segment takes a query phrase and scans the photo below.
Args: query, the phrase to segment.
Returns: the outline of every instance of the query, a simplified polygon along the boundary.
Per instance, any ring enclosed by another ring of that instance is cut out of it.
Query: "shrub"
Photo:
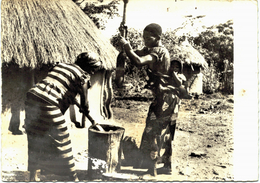
[[[211,73],[211,78],[207,78],[206,80],[213,79],[213,80],[217,79],[218,82],[213,81],[209,82],[212,84],[215,83],[215,86],[208,86],[208,82],[204,83],[206,86],[205,90],[211,89],[216,90],[221,89],[222,92],[233,94],[233,62],[233,22],[234,21],[230,20],[225,23],[210,27],[205,31],[200,33],[199,36],[192,38],[194,46],[204,57],[208,63],[211,63],[211,69],[210,73],[215,72],[216,77],[212,77]],[[207,73],[204,74],[207,75]]]

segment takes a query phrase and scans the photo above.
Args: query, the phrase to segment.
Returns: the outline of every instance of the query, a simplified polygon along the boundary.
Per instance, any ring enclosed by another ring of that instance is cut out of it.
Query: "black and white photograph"
[[[202,182],[259,181],[259,167],[258,84],[258,2],[254,0],[1,0],[1,169],[1,181],[6,182],[162,182]]]

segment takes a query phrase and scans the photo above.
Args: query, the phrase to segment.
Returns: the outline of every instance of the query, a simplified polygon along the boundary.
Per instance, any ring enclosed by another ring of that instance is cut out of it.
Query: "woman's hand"
[[[124,37],[120,36],[119,44],[123,47],[125,44],[128,44],[128,42]]]
[[[87,101],[86,100],[82,107],[83,109],[89,111],[89,102]]]
[[[151,151],[150,154],[151,159],[153,160],[157,158],[158,154],[158,152],[156,151]]]
[[[84,128],[82,127],[80,122],[72,122],[74,123],[76,128]]]
[[[88,114],[89,112],[89,104],[87,100],[86,102],[84,102],[80,109],[80,113],[81,112],[84,114]]]
[[[127,54],[127,55],[131,60],[131,57],[128,52],[132,50],[132,48],[128,41],[123,37],[120,36],[119,44],[120,44],[122,48]],[[137,56],[136,53],[135,56]]]

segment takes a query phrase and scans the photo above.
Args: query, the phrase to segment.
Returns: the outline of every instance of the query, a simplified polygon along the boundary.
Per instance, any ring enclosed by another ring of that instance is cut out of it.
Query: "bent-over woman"
[[[77,58],[75,64],[58,63],[51,69],[46,77],[27,92],[27,98],[25,104],[26,108],[25,109],[26,116],[25,121],[25,129],[27,134],[28,144],[28,171],[30,171],[30,181],[39,181],[36,172],[40,168],[41,172],[50,173],[63,176],[69,176],[71,181],[78,181],[77,175],[76,175],[70,136],[67,122],[66,124],[64,114],[68,108],[74,101],[77,94],[81,95],[81,107],[84,114],[89,113],[88,109],[87,92],[89,87],[91,87],[90,78],[90,74],[92,74],[98,70],[102,69],[102,62],[96,59],[95,55],[87,53],[82,53]]]

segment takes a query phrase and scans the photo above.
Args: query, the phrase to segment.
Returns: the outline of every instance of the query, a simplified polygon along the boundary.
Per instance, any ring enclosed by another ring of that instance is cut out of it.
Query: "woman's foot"
[[[37,175],[37,170],[32,170],[34,171],[30,171],[30,182],[36,182],[40,181],[40,179]]]
[[[157,176],[157,170],[154,166],[153,168],[149,168],[146,172],[146,174],[150,174],[152,176]]]
[[[70,176],[70,181],[79,181],[79,180],[76,173]]]
[[[23,135],[23,132],[21,130],[17,129],[18,130],[10,130],[11,133],[12,131],[12,135]]]
[[[170,162],[168,163],[164,163],[164,166],[158,169],[157,168],[157,173],[160,174],[165,174],[170,175],[172,172],[171,163]]]
[[[155,160],[151,160],[147,161],[147,164],[146,164],[148,168],[148,169],[145,174],[150,174],[152,176],[157,176],[157,168],[156,170],[157,164],[157,159],[153,159]]]

